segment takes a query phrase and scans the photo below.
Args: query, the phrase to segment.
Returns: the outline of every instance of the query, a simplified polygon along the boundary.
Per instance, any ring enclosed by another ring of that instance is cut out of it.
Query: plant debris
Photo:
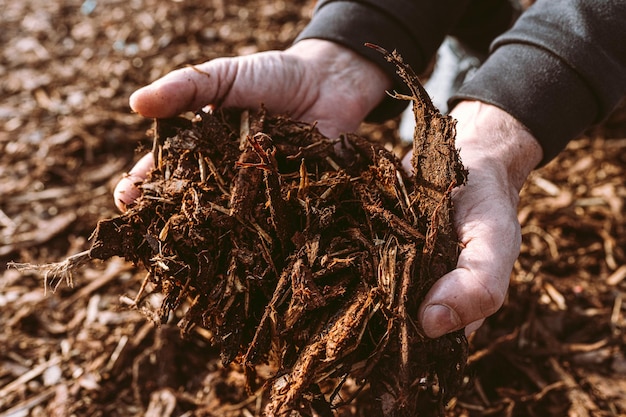
[[[398,158],[378,144],[349,133],[334,141],[322,136],[315,127],[279,116],[235,110],[199,111],[193,119],[177,118],[157,120],[154,129],[154,169],[141,185],[142,197],[123,215],[99,222],[89,251],[73,256],[64,262],[40,267],[47,277],[70,280],[73,269],[88,260],[119,256],[148,268],[147,280],[164,296],[156,315],[160,323],[166,323],[174,310],[185,309],[178,325],[185,335],[196,325],[208,329],[225,366],[235,361],[244,366],[250,392],[264,385],[269,391],[266,416],[285,416],[297,411],[306,416],[314,412],[326,413],[344,403],[339,394],[348,377],[362,387],[368,381],[379,402],[372,415],[409,417],[421,409],[437,415],[460,388],[467,354],[467,342],[462,330],[433,340],[424,336],[417,322],[417,308],[434,282],[456,266],[459,248],[452,220],[451,191],[467,177],[454,146],[454,120],[437,112],[412,71],[395,55],[383,51],[412,89],[415,115],[417,123],[412,176],[404,172]],[[270,378],[259,378],[255,367],[268,364],[275,370]],[[134,301],[136,308],[143,308],[141,292]]]
[[[171,313],[168,322],[157,327],[145,319],[160,307],[163,295],[149,282],[141,289],[146,270],[118,257],[105,262],[89,260],[71,276],[72,288],[49,277],[49,286],[57,292],[45,294],[40,275],[4,268],[9,261],[38,264],[57,261],[90,248],[88,238],[99,220],[118,215],[110,194],[121,173],[152,145],[145,133],[151,122],[128,112],[128,97],[134,90],[183,65],[220,57],[287,48],[307,22],[315,3],[310,1],[240,0],[199,2],[62,0],[54,2],[29,0],[3,3],[0,62],[2,104],[0,108],[0,318],[0,416],[59,417],[63,416],[118,417],[261,417],[269,389],[247,392],[244,368],[236,360],[224,368],[218,350],[210,345],[213,334],[196,325],[184,339],[176,326],[189,302]],[[626,222],[624,207],[626,200],[626,101],[609,119],[570,143],[556,160],[532,174],[521,196],[519,216],[524,240],[505,304],[469,340],[469,357],[461,392],[445,407],[447,417],[610,416],[626,415]],[[350,403],[333,411],[339,417],[369,417],[375,397],[369,385],[347,378],[337,398]],[[397,119],[381,125],[362,125],[358,133],[402,153],[396,139]],[[262,365],[255,367],[258,380],[271,380],[276,371]],[[321,390],[328,393],[330,380],[318,383]]]

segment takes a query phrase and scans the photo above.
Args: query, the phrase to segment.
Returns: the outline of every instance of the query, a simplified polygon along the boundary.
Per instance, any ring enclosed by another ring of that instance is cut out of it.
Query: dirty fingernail
[[[427,336],[435,338],[457,329],[461,327],[461,321],[457,313],[447,306],[438,304],[428,306],[424,311],[422,325]]]

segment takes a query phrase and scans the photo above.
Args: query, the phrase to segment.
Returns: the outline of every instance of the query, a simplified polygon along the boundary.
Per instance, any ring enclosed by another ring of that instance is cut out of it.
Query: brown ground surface
[[[8,261],[40,263],[57,261],[90,247],[88,239],[98,220],[116,215],[110,192],[116,180],[150,144],[145,132],[150,122],[130,113],[126,101],[132,91],[175,68],[211,58],[285,47],[304,24],[312,7],[311,1],[165,1],[161,0],[22,2],[0,1],[0,285],[0,416],[255,416],[261,408],[261,399],[243,393],[242,373],[234,367],[222,369],[217,351],[208,345],[202,330],[181,341],[174,316],[170,324],[157,329],[139,312],[129,307],[146,272],[118,260],[90,265],[75,274],[73,289],[61,283],[56,293],[45,293],[41,277],[5,268]],[[466,390],[449,410],[449,416],[626,416],[626,343],[623,299],[626,292],[626,224],[624,216],[626,165],[626,119],[621,111],[604,126],[573,142],[560,158],[533,175],[523,193],[520,215],[524,240],[521,254],[512,274],[510,294],[502,310],[488,320],[472,340]],[[368,135],[393,139],[393,121],[382,127],[365,127]],[[357,409],[345,409],[345,414],[364,415]]]

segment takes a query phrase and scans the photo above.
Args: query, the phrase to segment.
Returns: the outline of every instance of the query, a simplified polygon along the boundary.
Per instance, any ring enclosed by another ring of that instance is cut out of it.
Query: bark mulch
[[[9,262],[41,264],[58,261],[91,248],[90,236],[100,220],[118,216],[111,198],[112,186],[140,155],[152,149],[151,122],[129,113],[127,97],[135,89],[175,68],[212,58],[286,47],[304,25],[314,4],[309,1],[286,2],[274,1],[87,1],[31,2],[1,2],[0,61],[0,318],[0,416],[260,416],[266,404],[261,391],[247,392],[250,374],[237,360],[224,366],[219,346],[212,346],[215,335],[210,328],[194,325],[183,338],[177,325],[185,314],[176,308],[161,317],[155,316],[166,297],[160,291],[150,291],[137,306],[147,270],[119,258],[89,263],[72,274],[70,283],[50,281],[57,291],[44,287],[41,275],[5,268]],[[450,401],[446,416],[616,416],[626,414],[626,343],[623,299],[626,289],[626,234],[624,214],[626,166],[626,112],[622,109],[606,122],[574,142],[554,161],[534,173],[523,191],[519,214],[523,237],[522,253],[511,275],[511,289],[503,308],[469,339],[468,359],[460,393]],[[391,149],[395,143],[394,120],[382,126],[365,126],[360,134]],[[338,409],[340,415],[372,415],[356,401]],[[262,381],[273,376],[271,367],[258,364],[255,377]],[[346,379],[343,392],[357,392],[359,385]],[[238,259],[243,263],[249,251],[261,257],[261,251],[245,250]],[[343,393],[336,400],[349,400]]]

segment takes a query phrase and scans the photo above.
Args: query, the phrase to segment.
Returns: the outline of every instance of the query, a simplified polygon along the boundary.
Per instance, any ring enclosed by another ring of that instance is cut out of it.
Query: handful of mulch
[[[184,333],[196,325],[206,328],[220,347],[223,363],[237,362],[244,366],[251,391],[263,385],[269,394],[265,414],[272,416],[301,415],[333,416],[332,410],[352,400],[338,395],[348,379],[361,388],[367,385],[375,398],[372,416],[412,416],[419,412],[437,415],[460,388],[467,352],[467,342],[462,331],[432,340],[424,336],[417,321],[418,306],[434,282],[456,266],[459,248],[452,220],[451,190],[464,182],[466,175],[454,146],[454,121],[436,111],[413,73],[395,54],[386,54],[410,86],[416,122],[412,177],[404,172],[398,159],[379,145],[350,133],[334,141],[321,135],[314,126],[259,112],[220,110],[210,113],[199,112],[193,120],[179,118],[156,121],[153,152],[156,166],[142,185],[143,195],[123,216],[99,222],[91,249],[59,264],[38,267],[48,276],[58,278],[86,261],[120,256],[147,267],[148,279],[164,297],[158,315],[164,323],[173,311],[182,311],[179,325]],[[274,376],[264,379],[254,371],[262,364],[270,364]],[[141,308],[142,293],[135,300]]]

